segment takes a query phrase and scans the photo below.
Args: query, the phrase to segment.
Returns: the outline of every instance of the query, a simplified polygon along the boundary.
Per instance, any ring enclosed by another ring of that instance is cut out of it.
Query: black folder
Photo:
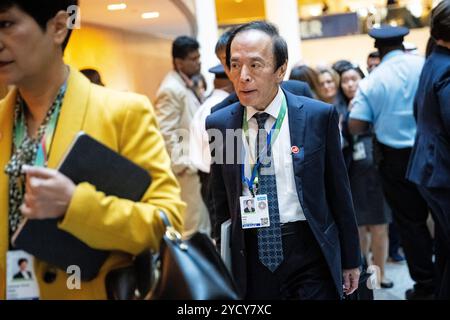
[[[81,131],[76,137],[72,145],[61,164],[58,170],[69,178],[76,184],[87,182],[95,186],[97,190],[103,192],[107,195],[135,201],[140,201],[151,183],[151,178],[147,171],[132,162]],[[80,267],[82,281],[89,281],[96,277],[101,267],[109,255],[109,251],[94,249],[74,236],[58,228],[59,219],[33,220],[24,220],[12,238],[12,243],[15,248],[21,249],[54,266],[66,271],[68,266],[75,265]]]

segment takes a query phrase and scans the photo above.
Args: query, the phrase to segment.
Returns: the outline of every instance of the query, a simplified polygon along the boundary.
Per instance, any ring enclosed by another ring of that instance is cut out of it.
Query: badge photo
[[[39,299],[39,290],[34,271],[34,257],[21,250],[16,251],[9,251],[7,254],[7,300],[34,300]]]

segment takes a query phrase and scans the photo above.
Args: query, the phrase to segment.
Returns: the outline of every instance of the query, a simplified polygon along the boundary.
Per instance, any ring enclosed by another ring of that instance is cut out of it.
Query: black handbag
[[[180,235],[171,225],[165,213],[160,212],[160,215],[166,226],[166,231],[161,244],[158,258],[156,260],[157,266],[154,268],[157,273],[155,285],[147,297],[147,299],[154,300],[238,300],[239,296],[233,280],[211,240],[205,234],[197,233],[187,240],[182,240]]]

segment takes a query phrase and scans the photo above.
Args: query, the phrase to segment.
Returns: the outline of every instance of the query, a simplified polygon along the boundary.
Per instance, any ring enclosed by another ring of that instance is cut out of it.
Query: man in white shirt
[[[214,142],[211,146],[212,158],[210,188],[213,194],[215,225],[215,234],[219,235],[220,225],[231,217],[231,267],[234,278],[243,297],[247,299],[290,299],[309,300],[338,299],[355,291],[359,280],[360,252],[357,226],[352,203],[347,173],[340,146],[337,111],[331,106],[305,97],[296,96],[279,88],[286,72],[288,57],[286,43],[273,25],[260,21],[239,26],[233,33],[227,45],[227,65],[239,101],[212,113],[206,120],[206,129]],[[245,213],[245,202],[254,201],[256,213]]]
[[[234,90],[232,82],[228,79],[223,66],[220,64],[208,70],[215,75],[214,85],[214,89],[211,94],[199,108],[193,117],[190,128],[191,135],[190,142],[190,159],[193,166],[194,166],[200,171],[204,173],[209,173],[210,171],[211,158],[209,146],[209,139],[205,127],[206,118],[210,115],[212,107],[213,107],[227,97]]]
[[[205,123],[206,118],[210,115],[212,108],[228,96],[233,91],[233,87],[232,83],[227,76],[223,66],[220,64],[208,70],[215,75],[214,85],[214,89],[212,93],[199,108],[193,117],[190,128],[190,142],[189,155],[191,163],[197,170],[200,178],[202,199],[206,206],[210,215],[211,225],[214,224],[214,216],[211,216],[211,212],[213,212],[213,208],[211,191],[209,185],[211,158],[208,133],[206,132]]]
[[[200,61],[199,44],[195,39],[187,36],[180,36],[172,43],[172,53],[174,69],[167,74],[158,91],[155,106],[155,110],[167,150],[171,158],[172,168],[181,187],[181,198],[187,205],[184,217],[184,227],[183,236],[188,237],[199,231],[209,235],[211,227],[207,209],[202,199],[200,190],[201,186],[197,170],[190,161],[189,154],[189,130],[194,114],[198,110],[200,103],[193,89],[192,77],[200,72],[201,65]]]

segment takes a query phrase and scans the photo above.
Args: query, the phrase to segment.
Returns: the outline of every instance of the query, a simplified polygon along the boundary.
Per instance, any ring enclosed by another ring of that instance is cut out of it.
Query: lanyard
[[[34,165],[42,167],[46,165],[48,157],[51,147],[54,133],[56,129],[57,121],[58,120],[63,98],[67,88],[67,83],[65,83],[60,89],[56,98],[51,108],[55,108],[54,109],[49,119],[44,132],[38,144],[38,148]],[[20,115],[15,126],[14,137],[14,142],[16,146],[20,146],[26,138],[27,133],[27,129],[25,117],[25,111],[24,102],[22,102]]]
[[[261,157],[268,148],[273,145],[276,140],[277,139],[287,111],[287,102],[284,96],[283,99],[280,111],[276,121],[272,127],[267,137],[266,145],[262,151],[258,154],[256,163],[251,170],[252,173],[250,179],[245,176],[245,170],[243,164],[241,167],[242,182],[246,184],[254,197],[256,193],[256,186],[258,182],[258,172],[261,165]],[[249,127],[247,119],[247,111],[245,108],[243,119],[243,126],[244,134],[246,138],[248,147],[250,147],[249,138]],[[245,160],[245,153],[244,158]]]

